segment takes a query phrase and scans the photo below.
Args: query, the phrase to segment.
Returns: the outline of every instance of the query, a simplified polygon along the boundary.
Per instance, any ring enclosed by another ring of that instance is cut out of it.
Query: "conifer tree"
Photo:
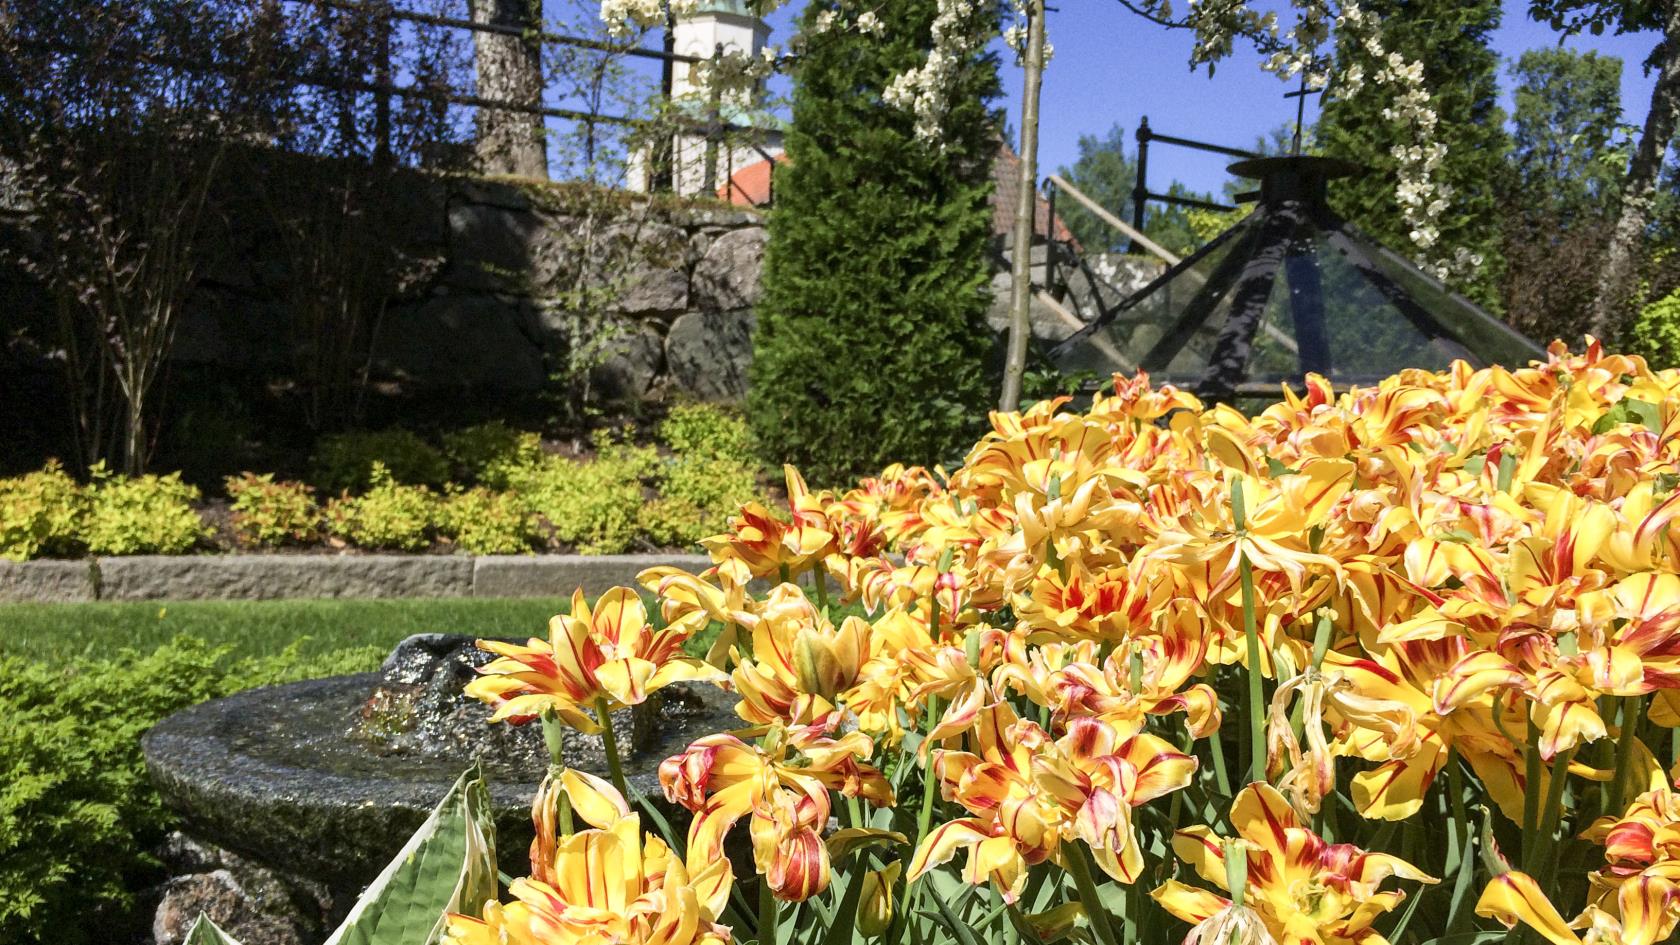
[[[937,0],[908,0],[878,8],[884,28],[875,35],[816,28],[817,19],[838,4],[812,1],[803,13],[808,45],[795,67],[792,123],[785,140],[789,162],[777,170],[763,297],[758,312],[748,410],[762,451],[773,462],[795,462],[814,482],[831,483],[897,461],[931,463],[953,459],[973,435],[995,393],[994,335],[986,326],[992,161],[998,150],[1000,122],[987,103],[998,94],[997,62],[990,54],[978,54],[955,66],[953,103],[938,143],[917,140],[912,112],[885,104],[882,92],[895,76],[919,65],[930,44]]]
[[[1374,0],[1367,8],[1382,19],[1384,46],[1414,62],[1421,62],[1438,121],[1435,138],[1446,145],[1446,157],[1434,177],[1452,187],[1449,208],[1440,220],[1440,239],[1431,257],[1450,257],[1459,246],[1481,256],[1484,263],[1454,286],[1485,306],[1498,312],[1501,262],[1497,205],[1508,175],[1509,138],[1498,102],[1498,56],[1488,47],[1492,33],[1498,26],[1502,6],[1495,0]],[[1395,195],[1396,147],[1415,145],[1401,123],[1383,113],[1394,101],[1390,86],[1367,80],[1357,94],[1328,100],[1316,129],[1320,151],[1369,167],[1367,175],[1331,185],[1331,203],[1343,216],[1386,245],[1408,256],[1415,250]],[[1350,40],[1338,50],[1337,75],[1359,68],[1369,78],[1380,68],[1363,48]]]

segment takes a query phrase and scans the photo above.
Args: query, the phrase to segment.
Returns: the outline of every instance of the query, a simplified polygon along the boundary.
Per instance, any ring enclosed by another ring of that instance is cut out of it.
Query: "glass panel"
[[[1477,367],[1499,364],[1511,368],[1525,367],[1530,360],[1545,358],[1544,350],[1535,342],[1454,294],[1392,253],[1380,247],[1368,246],[1363,247],[1378,269],[1434,316],[1444,329],[1452,334],[1463,350],[1453,349],[1452,357],[1463,357]]]
[[[1295,335],[1289,267],[1287,263],[1279,267],[1258,326],[1252,340],[1247,380],[1269,382],[1287,379],[1297,379],[1301,376],[1299,348]]]
[[[1232,251],[1249,243],[1245,232],[1232,232],[1228,238],[1116,316],[1113,321],[1058,358],[1056,367],[1068,374],[1093,374],[1104,381],[1113,372],[1134,373],[1190,306]],[[1156,372],[1156,382],[1191,383],[1199,380],[1228,308],[1228,299],[1222,300],[1172,359],[1165,372]]]
[[[1416,324],[1329,241],[1327,234],[1320,233],[1313,239],[1313,251],[1323,282],[1326,330],[1334,381],[1338,383],[1372,383],[1406,368],[1444,369],[1452,361],[1452,351],[1432,341],[1430,334]]]

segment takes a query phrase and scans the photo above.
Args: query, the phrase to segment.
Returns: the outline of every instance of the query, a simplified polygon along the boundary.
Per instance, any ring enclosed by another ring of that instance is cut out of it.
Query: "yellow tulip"
[[[1383,941],[1371,923],[1404,900],[1404,892],[1378,888],[1391,876],[1430,884],[1438,881],[1395,856],[1370,853],[1348,844],[1328,844],[1302,824],[1285,798],[1268,785],[1255,782],[1238,793],[1231,810],[1231,822],[1247,851],[1244,905],[1253,910],[1275,941],[1317,945],[1350,945],[1367,942],[1376,945]],[[1224,846],[1210,827],[1200,826],[1177,831],[1173,839],[1173,851],[1205,881],[1229,892]],[[1228,899],[1171,879],[1151,894],[1168,912],[1198,927],[1232,905]]]
[[[481,675],[464,687],[467,695],[495,705],[492,721],[528,722],[550,708],[572,725],[589,733],[598,730],[598,724],[583,711],[605,698],[611,708],[641,704],[654,691],[678,681],[719,681],[724,675],[700,661],[680,656],[683,642],[704,623],[704,614],[696,613],[656,631],[650,625],[640,598],[631,588],[609,589],[591,609],[580,588],[573,596],[571,615],[551,619],[549,640],[532,639],[525,645],[481,640],[478,647],[499,656],[479,671]]]
[[[599,779],[569,771],[563,782],[577,815],[593,827],[562,838],[539,838],[545,849],[533,852],[533,867],[542,867],[529,878],[515,879],[509,887],[514,903],[487,903],[479,917],[448,914],[443,941],[459,945],[551,945],[555,943],[613,942],[622,945],[727,945],[731,932],[717,922],[727,902],[733,878],[726,859],[691,850],[686,861],[677,859],[660,839],[641,834],[639,819],[612,787]]]

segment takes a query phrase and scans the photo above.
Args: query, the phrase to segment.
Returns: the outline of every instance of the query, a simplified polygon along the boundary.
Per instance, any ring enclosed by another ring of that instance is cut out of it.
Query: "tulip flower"
[[[639,596],[630,588],[609,589],[591,608],[580,589],[574,594],[571,614],[551,619],[549,640],[532,639],[523,645],[481,639],[479,648],[498,655],[464,688],[467,695],[495,706],[492,721],[530,722],[548,708],[585,733],[599,731],[599,725],[582,710],[597,707],[605,700],[608,711],[644,702],[650,693],[678,681],[719,681],[723,674],[698,660],[681,656],[682,643],[705,622],[699,612],[654,631]]]
[[[1275,941],[1309,945],[1381,945],[1384,940],[1372,926],[1378,917],[1396,907],[1406,896],[1402,891],[1379,889],[1390,876],[1431,884],[1438,881],[1396,857],[1381,853],[1370,853],[1349,844],[1328,844],[1302,824],[1284,796],[1263,783],[1254,783],[1240,791],[1231,807],[1231,821],[1246,849],[1245,904],[1257,914]],[[1176,831],[1172,843],[1175,854],[1209,884],[1229,890],[1224,847],[1210,827],[1200,826]],[[1198,926],[1231,906],[1230,899],[1171,879],[1151,894],[1169,913]]]
[[[766,748],[756,747],[729,733],[706,736],[661,764],[659,771],[666,798],[694,812],[688,835],[689,850],[707,850],[720,857],[724,837],[741,818],[750,816],[755,861],[780,898],[798,902],[828,887],[830,858],[820,836],[830,818],[830,790],[884,807],[893,803],[892,790],[878,770],[863,762],[874,752],[870,739],[858,731],[835,739],[831,725],[806,725],[785,729],[772,727],[765,735]]]
[[[529,878],[515,879],[508,888],[515,902],[486,904],[480,917],[448,914],[443,941],[456,945],[550,945],[557,942],[613,942],[622,945],[728,945],[731,932],[717,923],[730,893],[732,878],[727,859],[691,851],[686,861],[676,857],[660,839],[641,834],[639,818],[630,813],[623,797],[601,779],[568,771],[563,789],[570,795],[574,811],[594,828],[563,837],[538,838],[542,848],[533,847],[533,867],[542,867]]]

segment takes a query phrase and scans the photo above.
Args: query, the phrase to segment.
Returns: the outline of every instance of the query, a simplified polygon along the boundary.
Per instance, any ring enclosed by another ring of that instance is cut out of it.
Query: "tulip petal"
[[[1570,929],[1555,907],[1544,895],[1532,877],[1519,871],[1513,871],[1494,878],[1484,890],[1475,907],[1476,915],[1495,919],[1508,928],[1512,928],[1519,921],[1538,932],[1555,945],[1581,945],[1581,940]]]

